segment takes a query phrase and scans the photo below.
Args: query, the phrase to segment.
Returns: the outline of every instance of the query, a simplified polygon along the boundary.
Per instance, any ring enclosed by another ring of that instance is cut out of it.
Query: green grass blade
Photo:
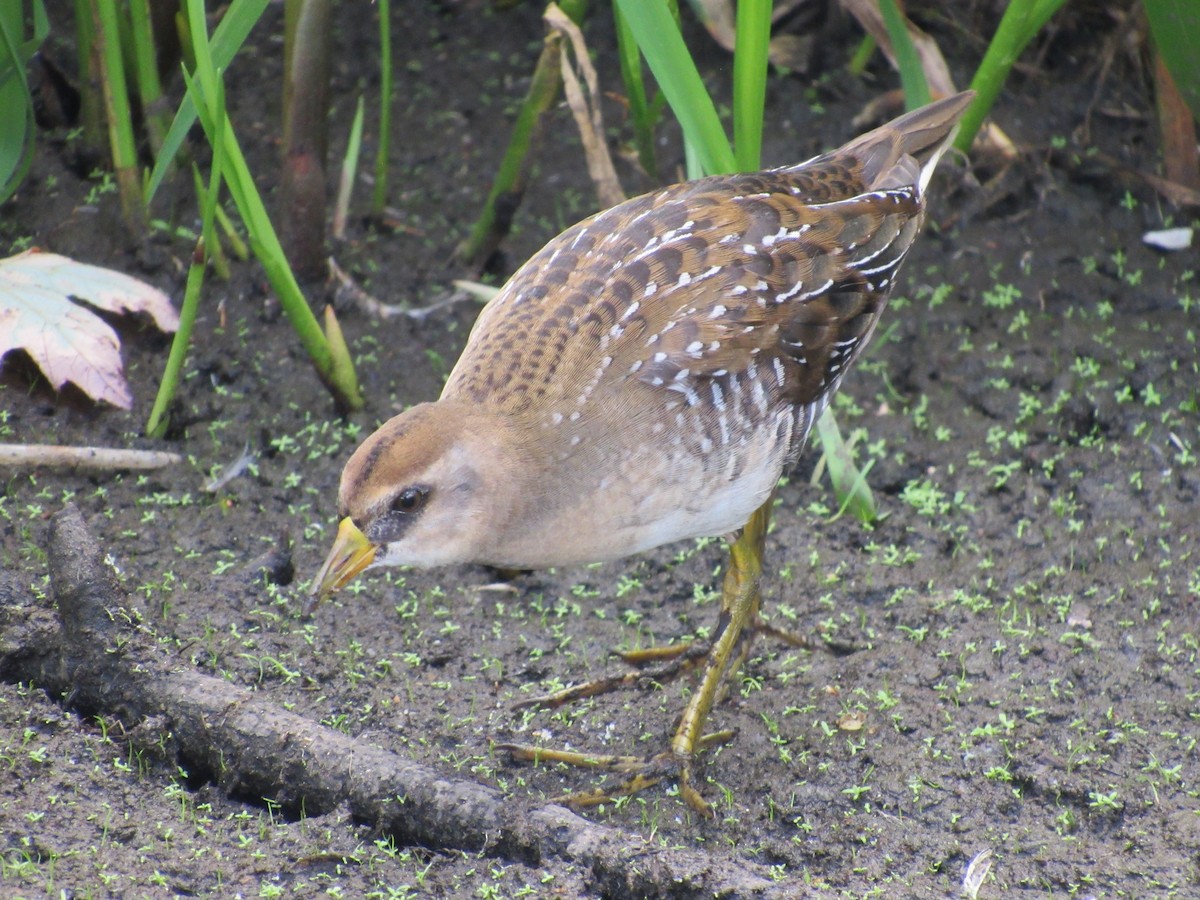
[[[374,167],[375,182],[373,191],[372,212],[375,217],[382,217],[388,198],[388,162],[390,154],[391,118],[393,83],[392,49],[390,19],[390,0],[378,0],[379,34],[381,60],[380,73],[380,100],[377,148]]]
[[[221,70],[227,68],[241,47],[252,28],[268,5],[269,0],[233,0],[213,35],[211,43],[211,60],[214,67]],[[162,146],[146,187],[145,202],[149,204],[182,146],[196,118],[197,113],[191,96],[186,94],[163,141]]]
[[[561,79],[561,39],[556,35],[547,34],[526,95],[518,111],[506,149],[481,212],[467,236],[455,250],[455,255],[473,268],[480,269],[508,230],[510,223],[503,208],[515,209],[523,193],[529,165],[529,154],[542,118],[558,98]]]
[[[862,76],[871,57],[876,49],[876,41],[870,34],[864,34],[859,45],[855,50],[847,64],[848,71],[855,76]]]
[[[201,235],[204,242],[204,253],[215,274],[223,281],[228,281],[231,276],[228,259],[214,223],[209,223],[209,230],[205,231],[202,223]],[[203,211],[210,193],[204,182],[199,169],[194,162],[191,167],[193,176],[193,184],[196,196],[200,202],[203,222]],[[219,207],[214,203],[214,221]]]
[[[896,4],[896,0],[879,0],[880,9],[892,46],[900,76],[907,110],[914,110],[928,104],[932,99],[920,57],[911,37],[906,20]]]
[[[733,111],[735,160],[739,171],[755,171],[761,167],[761,148],[772,9],[772,0],[739,0],[736,9],[736,30],[733,80]]]
[[[691,142],[705,174],[721,174],[736,171],[737,162],[715,108],[684,42],[681,34],[664,0],[617,0],[622,15],[627,22],[655,78],[680,123],[686,139]]]
[[[629,114],[634,130],[634,140],[641,166],[653,180],[658,178],[654,139],[654,130],[659,111],[654,109],[648,99],[642,70],[641,55],[633,34],[620,12],[619,5],[613,4],[614,22],[617,38],[620,69],[629,107]]]
[[[178,388],[182,369],[198,309],[198,302],[204,279],[204,243],[202,239],[198,242],[188,273],[180,313],[180,323],[172,342],[167,364],[145,429],[145,436],[157,439],[165,437],[169,423],[167,413]]]
[[[1200,120],[1200,3],[1195,0],[1143,0],[1143,5],[1157,49],[1167,67],[1178,90],[1196,118]]]
[[[970,86],[978,94],[964,114],[953,146],[963,153],[967,153],[1016,60],[1027,45],[1065,0],[1011,0]]]
[[[246,227],[253,252],[263,267],[283,309],[315,367],[319,376],[341,406],[352,409],[361,408],[363,401],[350,359],[336,359],[334,353],[297,283],[253,179],[233,128],[229,127],[226,110],[219,103],[221,88],[204,27],[202,0],[188,0],[187,4],[196,60],[196,78],[184,73],[187,90],[209,142],[219,142],[224,161],[222,175]]]
[[[362,140],[364,113],[364,97],[360,94],[340,173],[337,196],[334,206],[332,233],[336,239],[344,239],[349,207],[358,168]]]
[[[200,296],[205,276],[206,259],[211,249],[219,245],[214,241],[215,231],[213,224],[223,176],[223,132],[226,122],[219,120],[217,139],[214,143],[209,185],[207,190],[201,188],[198,193],[201,205],[201,238],[194,251],[188,273],[183,301],[181,305],[179,326],[174,337],[164,372],[146,428],[147,436],[160,438],[165,435],[169,422],[167,414],[178,387],[192,332],[198,313]],[[217,108],[224,108],[223,85],[217,80]]]
[[[144,126],[153,154],[158,155],[167,126],[165,121],[166,115],[162,100],[162,88],[158,72],[156,48],[152,26],[150,0],[132,0],[127,10],[132,39],[132,47],[134,59],[134,71],[138,95],[143,111]]]
[[[227,159],[225,175],[230,193],[246,226],[253,252],[263,266],[268,278],[303,345],[320,372],[329,372],[332,364],[322,330],[304,298],[286,261],[282,248],[254,182],[236,136],[230,128],[222,128],[219,122],[224,112],[207,106],[206,94],[199,78],[193,79],[185,77],[188,90],[196,104],[199,120],[210,142],[220,141]],[[204,69],[198,65],[198,72]]]
[[[13,4],[0,9],[0,118],[6,125],[0,129],[0,203],[12,195],[23,181],[32,162],[36,130],[32,100],[25,72],[26,62],[40,45],[48,30],[48,24],[41,0],[35,0],[32,7],[34,32],[30,41],[24,41],[23,3]]]
[[[838,514],[848,511],[861,522],[869,524],[879,518],[871,490],[866,480],[866,476],[871,467],[870,463],[860,472],[853,460],[852,445],[846,443],[842,438],[831,408],[826,409],[816,424],[834,492],[840,508]]]

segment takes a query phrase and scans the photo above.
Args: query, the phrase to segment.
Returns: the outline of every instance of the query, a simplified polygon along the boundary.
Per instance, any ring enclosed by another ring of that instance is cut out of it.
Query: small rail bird
[[[355,451],[341,475],[337,540],[314,581],[313,595],[325,597],[368,567],[398,565],[425,567],[470,563],[525,570],[611,560],[689,538],[742,532],[731,549],[718,625],[704,655],[704,670],[668,750],[648,759],[612,756],[603,762],[630,777],[619,790],[586,792],[566,798],[585,805],[673,778],[692,807],[709,810],[691,781],[694,754],[731,734],[702,734],[710,709],[746,655],[759,611],[762,553],[774,488],[870,337],[923,220],[929,180],[973,94],[966,92],[924,106],[806,163],[757,173],[706,177],[629,200],[570,227],[521,267],[482,311],[438,401],[413,407],[384,424]],[[594,765],[595,757],[530,748],[510,748],[519,756]],[[550,705],[601,690],[599,681],[541,699]]]

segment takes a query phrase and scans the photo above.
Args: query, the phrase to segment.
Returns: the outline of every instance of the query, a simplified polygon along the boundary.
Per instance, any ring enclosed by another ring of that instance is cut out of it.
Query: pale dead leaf
[[[132,406],[132,397],[124,377],[118,335],[92,311],[70,300],[74,297],[113,314],[132,312],[148,314],[160,330],[172,332],[178,328],[178,314],[164,293],[146,283],[105,268],[80,263],[63,256],[33,250],[0,261],[0,359],[12,350],[25,350],[56,390],[70,381],[94,399],[127,409]]]
[[[932,98],[936,100],[958,92],[937,41],[904,16],[904,22],[921,63]],[[896,59],[878,0],[840,0],[841,4],[876,42],[893,67],[897,68]],[[1014,160],[1019,153],[1010,138],[994,123],[988,122],[980,130],[973,145],[974,152],[984,153],[1003,160]],[[856,118],[856,126],[869,120],[865,115]],[[902,94],[893,91],[895,98],[902,99]],[[871,116],[878,116],[878,111],[873,111]]]
[[[554,3],[550,3],[543,17],[548,26],[566,38],[574,52],[575,60],[587,86],[591,102],[585,97],[578,78],[565,51],[561,54],[561,72],[565,94],[580,133],[589,172],[594,182],[601,205],[606,208],[621,203],[625,197],[606,145],[599,101],[600,97],[597,74],[591,62],[582,33],[570,18]]]
[[[931,93],[934,98],[949,96],[957,92],[946,62],[935,40],[905,17],[904,21],[921,63]],[[867,33],[871,35],[895,69],[896,63],[889,35],[877,0],[841,0],[843,8],[850,12]]]
[[[734,52],[736,41],[736,15],[733,0],[691,0],[690,4],[694,13],[716,43],[730,53]],[[771,36],[768,48],[769,64],[791,70],[804,70],[810,62],[815,35],[811,33],[802,35],[787,35]],[[771,7],[771,20],[773,25],[803,4],[806,0],[777,0]]]

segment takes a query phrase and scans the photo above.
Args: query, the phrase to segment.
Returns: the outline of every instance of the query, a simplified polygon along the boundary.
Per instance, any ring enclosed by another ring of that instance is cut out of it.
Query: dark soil
[[[1095,22],[1059,34],[1041,66],[1015,74],[994,117],[1024,151],[1010,168],[946,166],[935,183],[933,213],[875,341],[835,405],[843,432],[864,431],[858,450],[884,517],[870,529],[841,516],[811,452],[781,491],[769,548],[765,610],[772,623],[828,639],[842,650],[797,650],[763,639],[710,724],[739,734],[700,762],[700,787],[718,814],[702,820],[668,787],[585,814],[627,836],[631,869],[653,847],[675,847],[773,880],[788,896],[957,896],[969,861],[990,850],[992,869],[978,896],[1200,897],[1200,530],[1199,297],[1194,251],[1164,256],[1141,243],[1144,230],[1196,221],[1088,154],[1093,147],[1133,172],[1157,168],[1153,102],[1135,61],[1120,55],[1098,93]],[[601,781],[589,772],[514,764],[490,748],[505,740],[647,755],[663,748],[691,685],[686,681],[582,702],[555,712],[512,711],[514,701],[622,668],[609,651],[703,635],[714,626],[724,547],[714,540],[584,569],[531,573],[503,583],[483,569],[373,573],[306,618],[304,590],[332,541],[339,470],[359,440],[399,409],[436,396],[479,307],[458,302],[417,320],[341,312],[368,406],[339,420],[255,264],[243,264],[228,284],[210,280],[168,440],[141,438],[168,344],[140,323],[118,322],[136,407],[129,413],[93,406],[72,390],[56,395],[19,356],[7,359],[0,387],[0,439],[7,442],[153,447],[184,453],[186,463],[143,476],[8,472],[0,496],[0,604],[50,606],[47,520],[69,500],[77,504],[127,593],[180,670],[215,676],[288,710],[461,780],[500,788],[517,811]],[[590,896],[617,891],[568,855],[510,855],[502,843],[472,849],[414,844],[341,806],[318,810],[234,787],[173,739],[170,720],[131,721],[30,682],[8,635],[0,647],[0,894],[7,896]],[[398,4],[393,200],[404,228],[390,231],[359,220],[333,254],[378,300],[421,307],[438,302],[463,273],[450,258],[485,197],[539,48],[543,29],[533,6],[502,12],[466,5]],[[46,133],[28,183],[1,211],[0,251],[34,245],[149,279],[180,299],[191,242],[156,229],[134,247],[123,236],[116,197],[77,175],[71,141]],[[829,72],[770,79],[768,164],[801,160],[864,129],[850,120],[894,78],[880,67],[870,83],[838,69],[858,38],[836,29],[822,40]],[[505,273],[595,204],[569,112],[550,116],[530,190],[498,267]],[[227,78],[235,124],[265,193],[275,188],[279,11],[274,7]],[[377,71],[371,16],[338,24],[333,153],[340,154],[363,78],[370,110]],[[588,29],[606,89],[618,90],[607,14],[597,10]],[[961,84],[981,52],[973,40],[933,21]],[[254,562],[291,541],[296,578],[268,585]],[[257,458],[249,472],[212,494],[203,485],[249,446]],[[196,227],[185,178],[154,213]],[[727,89],[729,59],[695,33],[714,91]],[[665,127],[662,157],[672,172],[680,159],[676,134]],[[701,878],[661,888],[664,895],[699,896]],[[630,138],[615,102],[605,110],[614,136]],[[652,183],[621,165],[630,193]],[[314,305],[327,300],[327,287],[308,286]]]

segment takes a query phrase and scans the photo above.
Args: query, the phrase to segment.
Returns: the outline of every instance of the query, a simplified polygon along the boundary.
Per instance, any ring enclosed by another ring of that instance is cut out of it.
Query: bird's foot
[[[513,709],[540,708],[556,708],[581,699],[602,695],[630,688],[650,688],[673,680],[702,666],[711,650],[710,645],[704,642],[694,641],[680,644],[649,648],[642,650],[617,652],[624,661],[635,668],[631,671],[578,684],[547,694],[519,701],[513,705]]]
[[[515,744],[497,744],[495,749],[508,752],[513,760],[535,763],[560,763],[574,767],[600,770],[624,776],[625,780],[616,785],[569,793],[556,797],[551,801],[578,808],[589,808],[637,794],[664,781],[676,781],[680,794],[692,809],[710,819],[714,814],[711,806],[693,785],[693,764],[696,754],[701,750],[726,744],[736,736],[736,730],[724,730],[700,737],[692,753],[680,753],[670,749],[649,757],[614,755],[601,755]]]
[[[567,687],[551,693],[525,699],[513,704],[513,709],[554,709],[585,698],[600,696],[626,689],[651,689],[699,669],[705,663],[712,645],[704,641],[690,641],[682,643],[651,647],[638,650],[615,652],[625,663],[633,667],[632,671],[596,679]],[[759,617],[746,628],[742,641],[751,641],[760,633],[794,647],[812,651],[825,650],[841,656],[858,649],[850,644],[834,642],[830,639],[791,632],[768,623]]]
[[[781,628],[767,622],[758,616],[747,628],[754,632],[779,641],[792,647],[812,651],[825,651],[838,656],[848,655],[862,648],[848,641],[838,641],[829,636],[820,634],[804,634]]]

